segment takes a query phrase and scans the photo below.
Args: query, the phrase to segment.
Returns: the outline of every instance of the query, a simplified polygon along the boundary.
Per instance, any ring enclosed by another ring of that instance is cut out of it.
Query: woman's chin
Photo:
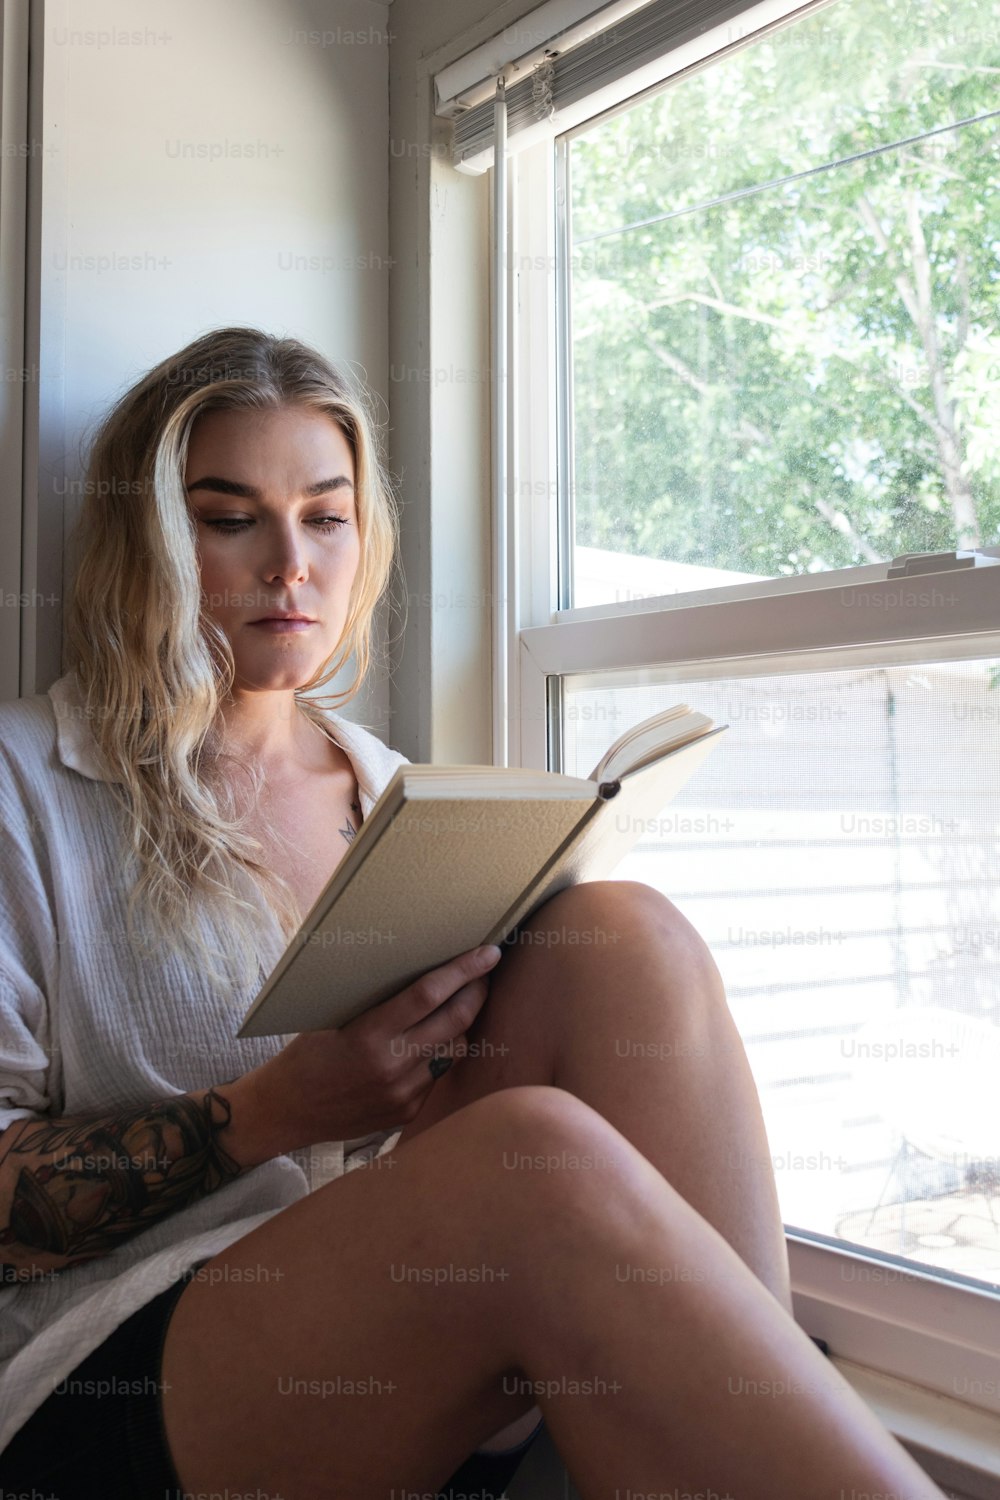
[[[322,662],[295,663],[291,662],[270,664],[258,663],[241,664],[237,660],[234,681],[234,690],[238,692],[267,693],[285,693],[299,690],[312,681],[322,666]]]

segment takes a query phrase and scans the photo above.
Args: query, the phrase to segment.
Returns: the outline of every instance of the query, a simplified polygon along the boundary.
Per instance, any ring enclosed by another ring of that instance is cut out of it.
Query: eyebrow
[[[256,487],[241,482],[210,475],[208,475],[186,486],[188,492],[201,489],[254,500],[261,499],[261,492]],[[353,483],[346,475],[339,475],[332,478],[319,481],[307,487],[301,492],[304,496],[313,497],[346,487],[353,490]]]

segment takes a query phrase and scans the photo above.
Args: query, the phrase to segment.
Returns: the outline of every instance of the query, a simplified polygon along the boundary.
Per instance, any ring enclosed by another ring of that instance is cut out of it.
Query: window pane
[[[785,1224],[1000,1286],[1000,1124],[996,1084],[1000,1071],[1000,760],[1000,666],[979,661],[856,669],[804,675],[594,688],[583,678],[565,678],[565,772],[587,776],[613,739],[635,724],[681,700],[731,728],[677,800],[652,814],[614,878],[641,880],[665,893],[697,927],[716,959],[760,1091]]]
[[[568,139],[573,412],[574,606],[617,601],[636,567],[620,574],[621,554],[644,559],[642,590],[652,594],[873,563],[907,552],[995,544],[1000,536],[1000,337],[996,325],[996,290],[1000,273],[1000,71],[1000,24],[977,0],[840,0]]]

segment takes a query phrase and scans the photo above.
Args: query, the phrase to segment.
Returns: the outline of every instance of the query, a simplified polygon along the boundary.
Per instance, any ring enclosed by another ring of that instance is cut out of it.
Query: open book
[[[545,901],[568,885],[607,877],[662,809],[702,763],[726,727],[680,704],[627,731],[607,750],[588,780],[518,767],[400,765],[244,1018],[238,1037],[282,1034],[342,1026],[436,967],[477,946],[505,941]]]

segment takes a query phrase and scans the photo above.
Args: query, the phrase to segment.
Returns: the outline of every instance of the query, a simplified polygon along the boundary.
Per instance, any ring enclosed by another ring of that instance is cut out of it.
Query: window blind
[[[494,122],[493,91],[501,67],[505,75],[508,151],[519,148],[518,136],[546,121],[552,121],[616,82],[629,79],[714,29],[743,15],[748,27],[733,27],[732,40],[788,22],[832,0],[795,7],[788,4],[757,4],[750,0],[654,0],[637,8],[623,15],[621,4],[593,13],[580,41],[580,26],[555,34],[549,44],[539,44],[528,19],[472,54],[494,70],[480,84],[448,96],[447,91],[462,71],[456,63],[437,77],[438,95],[437,114],[453,119],[452,161],[458,166],[480,171],[491,165]],[[515,57],[519,37],[534,44]]]

